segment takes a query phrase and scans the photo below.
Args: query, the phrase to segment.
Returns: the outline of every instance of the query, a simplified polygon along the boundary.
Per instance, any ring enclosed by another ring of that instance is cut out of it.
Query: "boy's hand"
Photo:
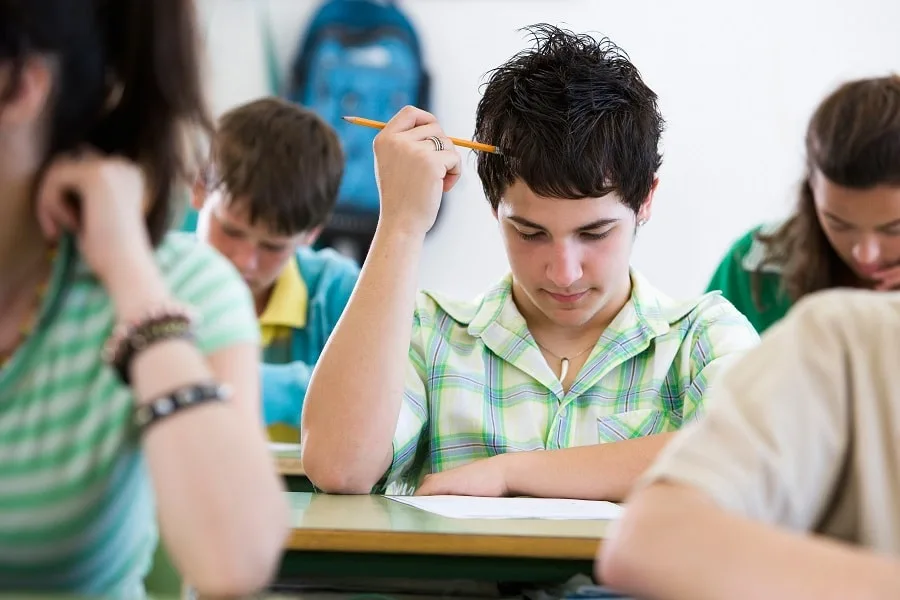
[[[375,138],[374,145],[376,174],[381,200],[380,222],[385,225],[411,234],[423,236],[433,225],[437,215],[442,193],[451,189],[459,177],[461,160],[459,153],[447,137],[433,115],[417,108],[407,106],[395,115]],[[444,149],[438,152],[430,136],[440,138]]]
[[[499,455],[487,459],[483,459],[454,469],[426,476],[421,486],[416,490],[415,495],[419,496],[436,495],[456,495],[490,497],[503,497],[509,494],[504,467],[504,455]]]

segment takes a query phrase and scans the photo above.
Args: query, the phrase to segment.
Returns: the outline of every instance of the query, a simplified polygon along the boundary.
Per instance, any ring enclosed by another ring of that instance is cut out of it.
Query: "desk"
[[[299,444],[269,443],[269,449],[275,460],[278,472],[282,476],[289,491],[294,492],[311,492],[316,491],[307,477],[303,468],[300,456],[300,449]]]
[[[562,582],[579,573],[590,574],[600,541],[605,535],[609,521],[513,520],[465,520],[442,517],[378,496],[334,496],[322,494],[290,493],[289,500],[291,507],[292,531],[287,543],[279,581],[307,577],[369,577],[419,579],[460,579],[495,582]]]

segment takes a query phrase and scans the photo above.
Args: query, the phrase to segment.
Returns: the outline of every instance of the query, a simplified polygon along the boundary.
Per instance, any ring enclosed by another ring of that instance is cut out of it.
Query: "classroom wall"
[[[900,37],[894,28],[900,21],[900,1],[891,0],[640,0],[611,2],[600,0],[407,0],[399,2],[418,26],[434,83],[433,109],[450,135],[471,137],[481,76],[525,45],[518,27],[544,21],[608,35],[628,52],[650,86],[657,91],[668,127],[664,137],[664,164],[651,222],[641,232],[633,264],[670,295],[684,296],[700,292],[728,244],[753,224],[783,216],[791,204],[802,167],[802,137],[809,114],[823,95],[844,79],[900,71]],[[269,91],[260,31],[266,13],[283,66],[287,66],[299,33],[317,2],[312,0],[200,0],[200,7],[207,34],[213,107],[216,113]],[[421,285],[466,298],[476,294],[501,276],[507,268],[497,231],[474,170],[474,161],[468,157],[463,178],[447,198],[441,221],[428,239],[420,272]]]

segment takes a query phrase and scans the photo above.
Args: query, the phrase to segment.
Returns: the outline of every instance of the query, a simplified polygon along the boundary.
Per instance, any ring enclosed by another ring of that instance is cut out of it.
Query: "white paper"
[[[608,520],[617,519],[620,515],[623,508],[619,505],[611,502],[562,499],[550,499],[523,497],[505,498],[458,496],[387,496],[391,500],[449,518],[466,519],[530,519],[575,520]]]
[[[300,449],[300,445],[295,443],[282,443],[270,442],[268,445],[270,452],[275,453],[290,453],[295,452],[299,453]]]

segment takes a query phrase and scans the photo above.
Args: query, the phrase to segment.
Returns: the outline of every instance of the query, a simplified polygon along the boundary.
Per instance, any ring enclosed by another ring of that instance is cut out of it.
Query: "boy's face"
[[[629,268],[637,221],[649,219],[653,191],[637,215],[613,193],[603,197],[575,200],[538,197],[522,181],[516,181],[505,193],[496,213],[514,279],[514,295],[521,311],[532,326],[537,319],[559,327],[576,328],[590,324],[595,319],[612,319],[611,304],[626,298],[630,290]]]
[[[199,211],[197,233],[199,238],[212,246],[228,259],[237,269],[257,300],[267,296],[276,280],[298,247],[314,243],[318,230],[288,236],[273,233],[266,225],[260,222],[251,225],[245,202],[238,198],[226,203],[220,190],[207,194],[202,190],[195,190],[193,206]]]

